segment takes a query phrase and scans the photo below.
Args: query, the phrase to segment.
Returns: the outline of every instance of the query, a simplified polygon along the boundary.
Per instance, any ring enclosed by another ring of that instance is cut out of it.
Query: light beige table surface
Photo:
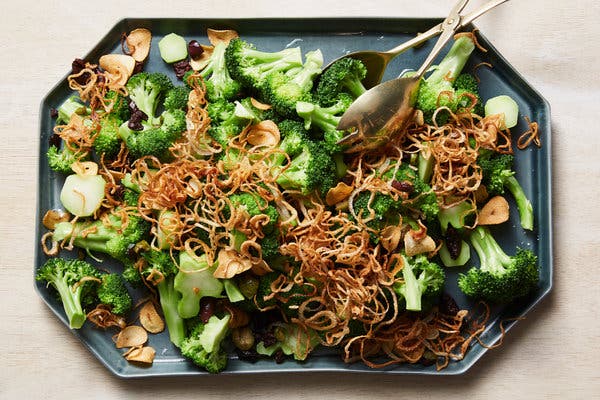
[[[515,0],[479,20],[477,25],[511,63],[551,102],[552,112],[555,284],[553,292],[529,317],[510,332],[501,348],[491,351],[465,376],[437,378],[379,375],[299,374],[207,377],[126,381],[112,376],[51,313],[34,292],[32,280],[38,144],[38,111],[41,98],[67,71],[72,59],[84,55],[121,17],[188,17],[443,16],[452,5],[451,0],[422,1],[391,0],[367,1],[302,0],[297,2],[252,0],[188,1],[104,1],[56,1],[6,0],[0,10],[0,399],[68,399],[83,398],[172,399],[197,398],[250,399],[312,398],[461,399],[583,399],[600,398],[600,301],[599,276],[600,218],[598,213],[600,174],[600,27],[600,3],[592,0],[581,1]]]

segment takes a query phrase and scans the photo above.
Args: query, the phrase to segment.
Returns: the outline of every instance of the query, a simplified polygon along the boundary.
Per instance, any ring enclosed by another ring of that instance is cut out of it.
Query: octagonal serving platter
[[[525,232],[520,228],[516,207],[509,196],[511,215],[508,226],[494,229],[495,236],[508,253],[518,246],[532,249],[539,256],[540,274],[540,288],[528,297],[510,305],[492,308],[488,326],[480,338],[486,344],[494,344],[502,337],[501,326],[507,331],[516,323],[516,319],[529,313],[540,300],[550,292],[552,285],[551,138],[549,105],[501,55],[479,31],[478,40],[487,52],[475,51],[464,71],[472,71],[476,68],[476,74],[480,79],[480,91],[483,99],[502,94],[510,95],[520,107],[520,122],[513,130],[513,139],[528,128],[524,116],[538,123],[543,144],[541,148],[531,147],[523,151],[515,150],[515,168],[519,179],[535,210],[535,228],[533,232]],[[165,72],[175,79],[172,67],[162,62],[156,44],[165,35],[172,32],[207,44],[206,28],[235,29],[241,37],[265,51],[277,51],[287,46],[300,46],[303,52],[320,48],[327,62],[349,52],[368,49],[387,50],[440,22],[438,19],[366,18],[314,18],[312,19],[123,19],[116,24],[83,59],[95,63],[102,54],[121,53],[121,34],[140,27],[148,28],[153,34],[152,46],[145,70]],[[129,363],[122,357],[122,350],[116,349],[111,337],[114,332],[99,330],[87,322],[81,330],[72,330],[73,335],[113,373],[122,378],[183,375],[200,375],[205,373],[183,358],[169,340],[166,332],[151,336],[148,344],[156,349],[156,359],[150,368]],[[224,374],[320,371],[374,373],[452,375],[463,373],[475,365],[487,349],[474,342],[463,360],[454,362],[441,371],[436,371],[435,366],[401,365],[375,370],[360,364],[344,364],[340,355],[331,351],[317,351],[304,362],[289,360],[277,365],[273,360],[261,360],[251,363],[232,357]],[[72,94],[65,76],[47,95],[41,104],[38,197],[37,240],[34,273],[46,259],[38,240],[46,231],[40,219],[48,209],[60,208],[59,194],[64,178],[49,169],[45,156],[54,124],[51,112]],[[393,61],[388,68],[384,80],[398,76],[403,70],[418,68],[429,52],[435,40],[430,40],[419,48],[408,51]],[[456,282],[458,272],[465,272],[465,268],[447,269],[446,291],[455,299],[460,307],[472,308],[476,305],[459,292]],[[42,299],[69,330],[61,304],[43,282],[34,282],[35,288]],[[106,269],[119,271],[119,264],[106,261],[101,266]],[[493,67],[475,68],[485,61]]]

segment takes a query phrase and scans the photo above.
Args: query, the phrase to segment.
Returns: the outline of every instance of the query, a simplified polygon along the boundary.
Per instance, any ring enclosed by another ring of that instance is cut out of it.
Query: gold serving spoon
[[[388,51],[383,52],[371,51],[362,51],[348,54],[342,57],[349,57],[361,60],[367,68],[367,76],[362,82],[369,90],[357,98],[346,111],[343,115],[338,125],[338,130],[350,130],[354,127],[354,131],[340,140],[339,144],[349,146],[347,152],[353,152],[375,148],[386,142],[395,133],[402,130],[413,114],[420,81],[435,59],[457,30],[467,25],[481,15],[508,0],[493,0],[483,6],[479,9],[463,17],[460,13],[470,0],[459,0],[445,20],[424,33]],[[431,52],[416,73],[378,84],[381,80],[387,65],[393,58],[410,48],[421,43],[440,33],[439,38]]]

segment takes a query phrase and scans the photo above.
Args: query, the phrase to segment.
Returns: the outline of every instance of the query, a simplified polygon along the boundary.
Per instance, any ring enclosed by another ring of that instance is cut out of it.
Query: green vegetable
[[[316,97],[320,105],[327,107],[332,106],[338,102],[341,93],[352,95],[350,96],[355,99],[367,91],[361,81],[366,77],[367,71],[366,67],[361,61],[351,58],[342,58],[331,65],[321,76],[316,91]]]
[[[483,177],[483,181],[489,193],[493,195],[503,194],[507,188],[516,201],[520,217],[521,226],[525,229],[532,230],[534,223],[534,217],[533,208],[523,188],[515,176],[515,172],[512,167],[514,160],[514,156],[510,154],[502,154],[490,152],[481,155],[478,159],[478,163],[481,168]]]
[[[230,74],[233,79],[240,82],[246,89],[260,93],[267,78],[271,73],[280,72],[286,72],[296,68],[302,67],[302,60],[300,48],[289,48],[276,52],[266,52],[257,50],[255,46],[239,38],[236,38],[230,41],[225,53],[225,63]]]
[[[187,43],[185,39],[181,36],[174,33],[171,33],[164,36],[158,43],[159,51],[162,59],[167,63],[171,64],[180,61],[188,57]]]
[[[175,276],[174,285],[175,290],[181,294],[181,298],[178,302],[177,308],[179,315],[183,318],[191,318],[199,314],[200,308],[200,299],[205,296],[212,297],[219,297],[223,290],[223,283],[212,275],[216,267],[208,265],[206,259],[206,255],[197,256],[189,254],[186,252],[179,253],[179,270]]]
[[[402,254],[401,257],[403,264],[402,273],[403,283],[398,283],[394,285],[394,289],[398,294],[404,298],[406,310],[413,311],[423,311],[422,305],[436,300],[440,296],[444,284],[445,276],[444,272],[440,266],[430,261],[422,255],[411,257]]]
[[[519,110],[518,103],[510,97],[506,95],[500,95],[487,100],[485,104],[485,116],[500,114],[504,114],[504,126],[501,126],[502,129],[506,128],[510,129],[517,125]]]
[[[459,76],[463,68],[474,49],[475,45],[472,38],[468,36],[461,36],[455,40],[454,44],[439,64],[427,78],[422,79],[420,85],[417,97],[416,107],[422,111],[427,122],[431,122],[435,111],[440,107],[448,107],[452,112],[456,111],[458,106],[461,102],[461,93],[457,93],[453,85],[453,81]],[[436,121],[439,124],[445,123],[448,117],[447,113],[438,113]]]
[[[232,78],[226,65],[225,58],[225,54],[227,46],[226,42],[220,42],[215,45],[211,56],[207,65],[201,70],[200,74],[204,79],[206,86],[206,92],[209,101],[228,100],[232,100],[240,95],[242,88],[240,83]]]
[[[105,188],[106,182],[102,176],[98,175],[83,175],[71,174],[65,180],[60,195],[61,202],[68,211],[77,216],[84,217],[91,216],[100,206],[105,196]]]
[[[268,101],[278,113],[286,118],[294,118],[296,115],[296,102],[301,101],[310,100],[311,96],[310,92],[313,86],[315,77],[320,73],[323,63],[323,57],[321,51],[317,50],[307,53],[304,65],[300,68],[294,69],[285,73],[279,71],[271,74],[267,78],[263,90]]]
[[[231,314],[227,314],[221,318],[215,316],[211,316],[206,324],[202,323],[198,323],[186,338],[181,342],[181,351],[183,355],[199,366],[211,373],[217,373],[223,371],[227,365],[227,354],[222,345],[223,340],[229,333],[228,324],[231,318]]]
[[[45,281],[55,289],[58,293],[71,329],[78,329],[82,327],[86,319],[86,314],[83,308],[83,303],[87,297],[94,294],[99,281],[100,274],[94,267],[85,261],[77,260],[67,260],[60,258],[51,258],[36,272],[36,280],[41,281]]]
[[[121,218],[114,214],[107,215],[107,221],[97,220],[90,221],[84,220],[80,220],[74,223],[68,222],[61,222],[56,224],[53,234],[53,239],[59,242],[64,240],[71,241],[76,246],[84,249],[89,252],[101,252],[121,261],[129,261],[128,251],[147,234],[149,227],[147,222],[140,217],[132,215],[129,216],[126,226],[124,228]]]
[[[125,284],[124,278],[119,274],[114,273],[110,274],[106,274],[102,275],[100,284],[97,293],[100,303],[110,306],[113,314],[124,315],[132,309],[133,301],[131,296]]]
[[[149,284],[153,284],[157,288],[162,311],[164,316],[169,335],[170,340],[175,346],[180,347],[186,336],[186,327],[184,319],[180,316],[178,311],[181,294],[174,288],[174,280],[175,276],[178,272],[178,268],[173,261],[170,254],[162,251],[150,250],[142,255],[148,266],[141,272],[143,279]]]
[[[477,226],[470,235],[470,240],[479,257],[480,263],[479,267],[473,267],[465,274],[461,274],[458,281],[459,289],[469,296],[495,303],[507,303],[524,296],[537,288],[539,280],[539,269],[537,263],[537,258],[531,250],[518,249],[514,256],[507,255],[497,242],[487,227]]]

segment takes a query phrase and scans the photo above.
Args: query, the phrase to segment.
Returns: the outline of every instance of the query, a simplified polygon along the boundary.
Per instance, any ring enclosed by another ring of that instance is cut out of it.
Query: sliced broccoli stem
[[[519,212],[521,225],[524,229],[531,230],[533,229],[534,219],[533,208],[531,203],[528,199],[522,187],[516,178],[513,175],[506,178],[505,183],[505,187],[510,191],[514,198],[517,204],[517,207]]]
[[[182,342],[186,338],[185,320],[179,316],[178,309],[178,302],[180,298],[180,294],[174,289],[174,277],[165,277],[161,282],[156,285],[159,293],[159,299],[169,334],[170,341],[178,347],[180,347]]]

